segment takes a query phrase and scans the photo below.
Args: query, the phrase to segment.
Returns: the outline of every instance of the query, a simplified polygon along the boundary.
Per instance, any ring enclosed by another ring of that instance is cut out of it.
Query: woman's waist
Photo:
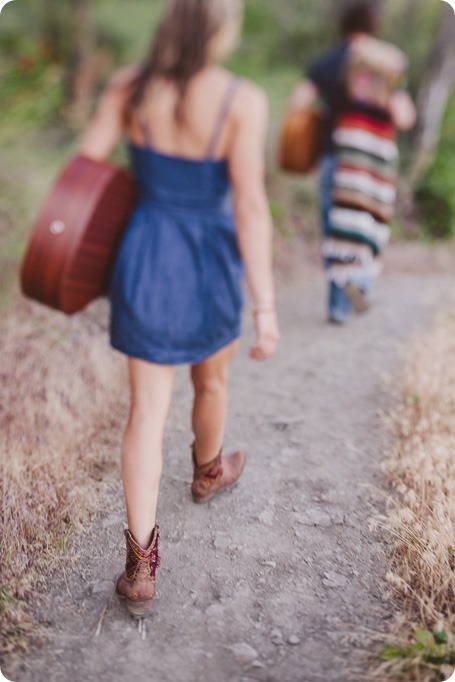
[[[166,211],[215,212],[223,215],[232,216],[232,205],[231,194],[223,194],[211,196],[201,195],[190,195],[186,196],[182,194],[162,193],[158,191],[144,190],[140,188],[138,199],[138,205],[153,207],[162,209]]]

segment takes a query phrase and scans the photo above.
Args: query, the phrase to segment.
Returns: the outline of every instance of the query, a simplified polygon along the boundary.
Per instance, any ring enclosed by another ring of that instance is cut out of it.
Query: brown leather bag
[[[315,167],[321,154],[324,139],[325,125],[325,115],[319,110],[311,108],[299,111],[290,111],[286,113],[282,127],[279,143],[278,162],[281,169],[288,172],[304,174],[312,171]]]
[[[97,297],[106,294],[112,267],[123,230],[135,205],[136,188],[129,172],[106,162],[95,161],[82,156],[75,156],[62,170],[44,203],[33,228],[21,270],[21,285],[24,295],[71,315],[80,310]]]

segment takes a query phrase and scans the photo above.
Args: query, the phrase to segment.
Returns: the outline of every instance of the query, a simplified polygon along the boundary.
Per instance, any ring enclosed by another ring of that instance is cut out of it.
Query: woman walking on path
[[[264,186],[264,142],[267,120],[267,104],[263,92],[252,83],[237,79],[218,64],[235,46],[242,16],[241,0],[170,0],[145,62],[140,67],[129,68],[116,74],[104,93],[95,116],[81,142],[80,153],[95,159],[106,159],[122,135],[127,139],[132,169],[139,188],[139,202],[122,241],[111,281],[111,344],[128,357],[131,397],[131,407],[122,445],[122,474],[128,522],[126,570],[117,581],[117,594],[126,598],[129,611],[140,616],[149,613],[155,590],[159,530],[155,518],[162,463],[162,436],[170,404],[175,364],[190,364],[194,393],[192,424],[194,433],[192,494],[194,502],[204,502],[238,480],[246,460],[242,451],[223,458],[221,448],[226,419],[228,367],[236,351],[240,332],[243,268],[253,298],[256,339],[250,351],[251,359],[264,360],[275,352],[279,335],[275,309],[271,251],[272,228]]]
[[[306,77],[297,87],[290,100],[290,109],[296,111],[312,107],[319,97],[328,111],[327,131],[320,168],[320,205],[323,239],[322,251],[329,284],[328,320],[337,323],[346,322],[352,311],[362,312],[368,308],[367,297],[378,269],[377,256],[387,241],[389,230],[386,224],[392,216],[396,191],[394,181],[398,152],[394,140],[396,130],[407,130],[415,124],[415,109],[410,96],[400,86],[406,70],[406,58],[396,47],[374,39],[380,24],[379,2],[374,0],[352,0],[343,6],[339,19],[341,43],[315,60],[308,69]]]

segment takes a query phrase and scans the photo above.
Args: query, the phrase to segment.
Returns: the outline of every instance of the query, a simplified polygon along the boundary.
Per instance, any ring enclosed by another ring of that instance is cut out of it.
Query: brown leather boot
[[[221,450],[217,457],[210,462],[203,465],[198,465],[196,456],[196,452],[194,443],[192,447],[193,467],[194,471],[191,489],[193,501],[197,503],[203,503],[209,501],[214,495],[236,483],[240,476],[245,466],[246,456],[243,452],[238,451],[224,458],[223,459]]]
[[[126,568],[117,581],[116,590],[118,595],[126,599],[127,608],[132,615],[142,617],[150,613],[155,592],[155,586],[156,580],[155,575],[160,559],[158,552],[159,526],[155,525],[150,546],[146,549],[141,548],[136,542],[129,530],[125,530],[126,544]]]

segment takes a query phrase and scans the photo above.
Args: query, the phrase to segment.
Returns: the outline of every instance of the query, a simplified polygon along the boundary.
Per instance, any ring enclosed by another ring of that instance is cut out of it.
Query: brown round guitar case
[[[316,109],[310,108],[300,111],[290,111],[286,113],[282,126],[279,143],[278,154],[278,163],[281,169],[287,172],[304,174],[312,171],[315,167],[321,154],[325,125],[325,118],[323,113]]]
[[[44,203],[33,229],[21,269],[21,284],[23,293],[29,297],[68,314],[76,313],[94,299],[107,293],[111,271],[123,230],[134,207],[136,198],[136,188],[129,172],[106,162],[97,161],[81,156],[75,156],[62,170]]]

